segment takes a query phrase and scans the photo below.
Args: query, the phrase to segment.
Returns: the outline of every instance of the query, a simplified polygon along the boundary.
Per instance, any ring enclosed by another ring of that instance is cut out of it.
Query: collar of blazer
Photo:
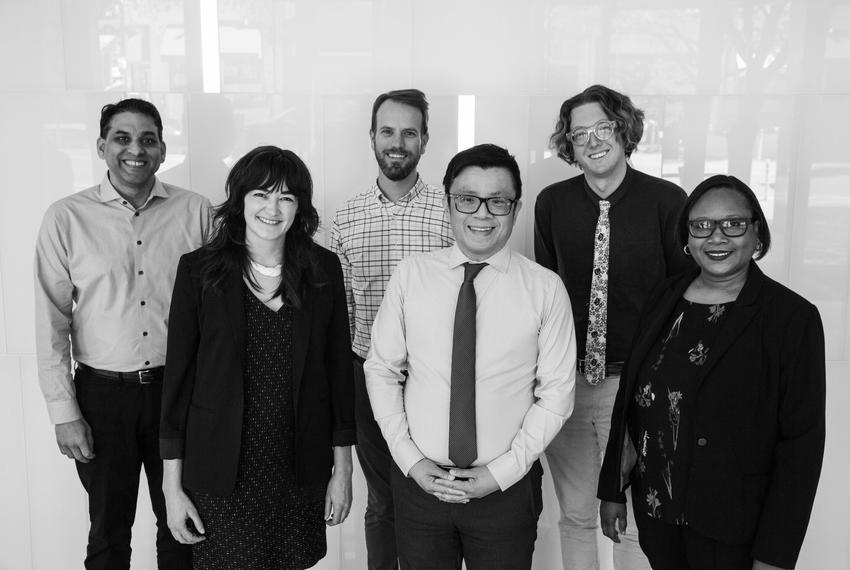
[[[689,285],[701,271],[697,268],[667,281],[665,285],[660,287],[660,293],[651,296],[644,310],[644,324],[637,329],[642,332],[637,334],[626,368],[626,380],[629,385],[633,386],[644,359],[663,328],[668,322],[676,305]],[[725,321],[713,345],[707,362],[700,370],[697,380],[699,386],[714,366],[730,348],[759,310],[761,297],[767,278],[754,261],[751,261],[746,282]]]

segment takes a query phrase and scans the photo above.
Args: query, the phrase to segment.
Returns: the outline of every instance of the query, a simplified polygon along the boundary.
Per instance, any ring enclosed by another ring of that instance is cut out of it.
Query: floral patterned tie
[[[585,361],[585,376],[588,383],[592,385],[598,385],[606,376],[606,352],[607,306],[610,231],[609,213],[610,202],[606,200],[599,200],[600,212],[595,231],[594,261],[589,306]]]

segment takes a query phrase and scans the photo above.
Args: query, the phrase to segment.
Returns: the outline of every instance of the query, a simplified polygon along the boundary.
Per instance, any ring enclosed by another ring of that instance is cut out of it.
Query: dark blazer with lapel
[[[754,559],[785,568],[794,568],[807,526],[821,470],[825,432],[825,362],[823,329],[817,308],[795,293],[764,275],[753,261],[746,282],[711,348],[710,358],[698,376],[697,397],[690,411],[693,423],[692,462],[685,500],[685,514],[691,529],[727,544],[751,544]],[[646,304],[632,349],[623,371],[613,413],[610,436],[599,481],[598,495],[601,500],[625,502],[620,483],[621,454],[638,373],[644,359],[670,318],[675,306],[699,270],[669,279],[658,287]]]
[[[235,485],[243,419],[245,321],[241,272],[229,274],[221,292],[201,294],[199,249],[180,258],[171,304],[160,424],[160,451],[163,459],[183,458],[183,483],[186,488],[218,495],[228,495]],[[315,244],[313,252],[326,284],[308,290],[301,300],[303,307],[294,310],[293,333],[293,389],[295,416],[295,474],[299,482],[315,482],[329,479],[333,461],[332,446],[346,446],[354,443],[353,385],[347,308],[341,269],[336,255]]]

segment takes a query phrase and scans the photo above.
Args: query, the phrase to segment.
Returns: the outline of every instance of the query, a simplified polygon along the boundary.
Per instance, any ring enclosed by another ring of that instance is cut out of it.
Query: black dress
[[[635,476],[637,495],[642,500],[636,500],[634,508],[651,518],[680,526],[686,523],[685,502],[694,432],[693,419],[698,393],[697,378],[699,371],[711,359],[711,348],[733,303],[717,304],[700,304],[680,299],[668,325],[663,330],[641,367],[635,389],[631,416],[635,447],[638,454]]]
[[[243,295],[246,323],[244,416],[236,486],[230,496],[222,497],[196,492],[192,495],[204,526],[207,539],[193,546],[193,563],[195,569],[288,570],[310,568],[326,554],[324,511],[325,482],[297,488],[293,470],[294,412],[292,393],[292,308],[286,304],[277,312],[270,310],[243,284]]]

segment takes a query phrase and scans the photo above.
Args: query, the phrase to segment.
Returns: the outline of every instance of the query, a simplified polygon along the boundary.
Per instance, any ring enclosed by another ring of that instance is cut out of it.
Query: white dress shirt
[[[558,275],[506,248],[491,257],[474,282],[477,299],[476,334],[476,412],[477,458],[472,466],[487,466],[503,491],[522,478],[573,412],[576,346],[570,301]],[[364,366],[367,386],[374,414],[396,463],[404,474],[425,457],[440,465],[452,465],[448,457],[448,439],[451,381],[452,335],[457,297],[464,273],[462,264],[469,261],[456,246],[411,256],[401,261],[392,277],[373,325],[370,354]]]

